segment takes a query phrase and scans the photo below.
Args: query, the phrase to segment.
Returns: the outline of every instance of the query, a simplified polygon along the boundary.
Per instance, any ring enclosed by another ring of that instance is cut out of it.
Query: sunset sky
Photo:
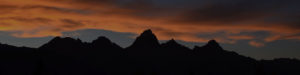
[[[235,51],[243,55],[261,59],[268,59],[284,57],[296,58],[300,58],[300,0],[0,0],[0,42],[12,45],[21,46],[37,47],[47,42],[55,36],[65,36],[83,39],[83,41],[91,41],[99,36],[106,36],[124,48],[133,43],[135,37],[139,35],[143,30],[150,29],[155,33],[161,42],[173,38],[179,41],[180,43],[192,48],[195,45],[202,46],[209,40],[214,39],[221,43],[224,48],[231,51]]]

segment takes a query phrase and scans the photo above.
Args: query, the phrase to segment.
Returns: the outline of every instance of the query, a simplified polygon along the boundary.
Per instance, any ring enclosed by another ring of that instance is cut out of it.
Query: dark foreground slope
[[[37,68],[39,64],[38,61],[39,61],[38,56],[37,50],[32,48],[18,47],[8,45],[4,44],[0,44],[0,75],[36,75],[38,71]]]
[[[100,37],[89,44],[78,39],[56,37],[46,44],[37,49],[22,47],[17,47],[8,45],[0,44],[0,75],[300,75],[300,64],[299,60],[293,59],[286,59],[264,60],[258,61],[252,58],[243,56],[231,51],[224,50],[216,41],[212,40],[205,45],[201,47],[196,46],[194,49],[190,49],[184,46],[179,44],[173,39],[165,43],[161,44],[158,41],[156,37],[151,30],[146,30],[140,35],[132,45],[126,48],[122,48],[109,40],[108,38]]]

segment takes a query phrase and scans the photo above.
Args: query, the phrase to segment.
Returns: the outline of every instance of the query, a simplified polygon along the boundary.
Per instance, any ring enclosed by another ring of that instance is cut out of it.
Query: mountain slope
[[[34,75],[38,73],[38,57],[37,50],[32,48],[21,47],[17,47],[4,44],[0,44],[0,75]]]
[[[197,64],[194,65],[198,67],[196,67],[195,70],[204,70],[201,72],[202,71],[198,71],[198,73],[203,73],[211,75],[256,75],[258,74],[257,69],[257,63],[254,59],[237,54],[237,53],[224,50],[215,40],[211,40],[205,46],[199,47],[196,46],[194,49],[195,55],[198,60],[196,60]]]

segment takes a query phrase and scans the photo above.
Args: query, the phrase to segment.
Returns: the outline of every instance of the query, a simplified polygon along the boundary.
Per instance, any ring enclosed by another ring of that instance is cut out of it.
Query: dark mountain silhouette
[[[85,44],[80,41],[81,40],[76,40],[72,38],[67,37],[67,38],[56,37],[48,43],[44,45],[39,48],[39,51],[41,58],[40,68],[42,72],[40,73],[43,75],[72,75],[81,74],[77,72],[81,72],[80,69],[83,65],[81,64],[85,61],[83,61],[86,54]]]
[[[145,30],[141,35],[137,37],[137,38],[134,42],[129,48],[135,47],[144,48],[156,48],[160,46],[157,38],[152,32],[151,30]]]
[[[156,75],[157,73],[161,68],[160,66],[162,65],[160,61],[161,60],[163,59],[163,55],[166,53],[161,52],[162,50],[157,38],[152,32],[151,30],[146,30],[139,36],[137,38],[132,45],[124,49],[127,51],[128,57],[129,62],[131,67],[128,72],[130,72],[130,75]]]
[[[38,71],[37,69],[39,64],[38,61],[38,56],[36,51],[37,51],[36,49],[23,47],[17,47],[4,44],[0,44],[0,75],[36,75]]]
[[[300,70],[300,61],[296,59],[291,59],[283,58],[279,58],[281,59],[267,60],[261,60],[260,62],[262,65],[263,70],[265,75],[296,75],[300,74],[299,72]]]
[[[105,37],[100,37],[91,42],[82,42],[81,40],[68,37],[63,38],[61,37],[56,37],[39,48],[16,47],[4,44],[0,44],[0,75],[300,75],[300,61],[296,59],[289,59],[285,58],[270,60],[256,60],[231,51],[225,50],[214,40],[209,41],[207,44],[201,47],[197,46],[192,49],[186,47],[178,43],[173,38],[165,43],[161,44],[151,30],[146,30],[139,36],[137,38],[132,45],[126,48],[122,48]]]
[[[200,60],[196,60],[197,64],[193,65],[196,66],[195,69],[196,70],[204,70],[203,72],[199,71],[195,73],[203,74],[204,73],[210,75],[258,75],[257,68],[257,63],[254,59],[240,55],[237,54],[237,53],[224,50],[223,50],[215,40],[211,40],[205,46],[201,47],[195,47],[194,50],[196,57],[196,58]]]

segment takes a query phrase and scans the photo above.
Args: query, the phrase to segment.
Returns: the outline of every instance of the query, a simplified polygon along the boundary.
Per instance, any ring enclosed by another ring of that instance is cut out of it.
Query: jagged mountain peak
[[[168,41],[164,44],[171,45],[180,46],[178,45],[182,46],[180,44],[175,41],[177,40],[172,39]]]
[[[151,29],[148,29],[146,30],[142,33],[141,34],[137,39],[144,39],[142,38],[147,39],[157,40],[157,36],[156,38],[155,33],[154,35]]]
[[[76,39],[69,37],[56,37],[54,38],[47,43],[40,47],[41,48],[47,47],[58,46],[71,46],[78,45],[82,45],[83,43],[80,39]]]
[[[153,34],[152,30],[150,29],[146,29],[148,30],[143,30],[145,31],[141,34]]]
[[[219,45],[219,43],[215,40],[212,40],[208,41],[208,43],[206,45],[202,46],[195,46],[193,49],[194,51],[199,52],[200,50],[200,54],[202,51],[210,51],[214,52],[217,51],[217,52],[221,51],[221,52],[225,50]]]
[[[150,29],[147,29],[149,30],[145,30],[143,33],[142,32],[140,36],[138,36],[134,42],[130,47],[155,47],[159,46],[159,43],[157,37],[156,38],[155,33],[154,35]]]
[[[216,40],[211,40],[203,47],[206,47],[218,50],[223,50],[223,49]]]

